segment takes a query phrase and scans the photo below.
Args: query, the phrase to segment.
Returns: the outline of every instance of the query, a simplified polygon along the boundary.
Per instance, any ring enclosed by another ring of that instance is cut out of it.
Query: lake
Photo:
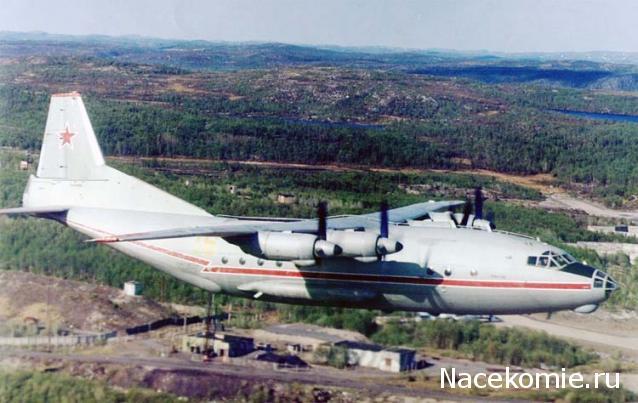
[[[634,115],[615,114],[609,113],[598,113],[579,111],[556,109],[550,109],[550,111],[572,116],[584,118],[588,119],[613,121],[620,122],[629,122],[638,123],[638,116]]]

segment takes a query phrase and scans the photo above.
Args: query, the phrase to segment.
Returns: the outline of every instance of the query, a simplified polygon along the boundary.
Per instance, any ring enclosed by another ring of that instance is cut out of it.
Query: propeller
[[[320,240],[326,240],[327,236],[327,204],[325,201],[321,201],[318,205],[317,211],[318,221],[318,229],[317,233]]]
[[[318,224],[317,235],[318,239],[315,243],[315,255],[317,258],[327,256],[337,256],[341,254],[342,250],[340,246],[330,242],[326,241],[327,237],[327,203],[324,201],[320,201],[317,208]]]
[[[461,226],[465,226],[468,224],[469,218],[469,217],[472,213],[472,203],[469,198],[466,198],[466,201],[463,208],[463,215],[460,224]]]
[[[387,201],[382,201],[380,207],[380,236],[383,238],[388,238],[389,234],[389,224],[388,209],[388,205]]]
[[[403,249],[403,245],[399,242],[389,239],[389,225],[388,204],[385,200],[381,202],[380,209],[380,235],[377,241],[377,252],[379,255],[379,260],[385,255],[389,253],[394,253],[399,251]]]
[[[474,211],[475,218],[480,219],[482,219],[483,215],[483,206],[484,198],[482,193],[482,189],[480,186],[475,188],[474,197],[474,202],[475,206]]]
[[[326,256],[337,256],[342,254],[343,250],[339,245],[327,240],[327,205],[325,201],[320,201],[317,207],[317,240],[315,243],[315,253],[318,258]],[[403,245],[399,242],[389,238],[389,224],[388,203],[384,200],[380,206],[380,231],[376,243],[376,249],[379,259],[387,254],[397,252],[403,249]]]
[[[495,216],[493,211],[489,211],[486,216],[486,220],[490,222],[490,225],[492,229],[496,229],[495,220]]]
[[[474,221],[470,222],[471,215],[474,214],[472,220],[476,219],[483,220],[483,210],[485,198],[483,194],[481,186],[475,188],[474,193],[474,197],[473,204],[469,197],[466,197],[466,201],[463,208],[462,219],[458,222],[458,218],[454,218],[454,214],[452,217],[457,225],[462,226],[472,225]],[[486,220],[490,222],[490,226],[494,229],[496,228],[494,224],[494,215],[491,210],[487,215]]]

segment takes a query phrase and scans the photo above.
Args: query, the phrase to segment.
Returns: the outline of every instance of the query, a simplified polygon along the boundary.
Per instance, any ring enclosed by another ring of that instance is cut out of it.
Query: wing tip
[[[121,240],[119,237],[115,236],[106,236],[108,237],[94,238],[83,241],[86,243],[95,243],[99,244],[104,243],[111,243],[120,242]]]

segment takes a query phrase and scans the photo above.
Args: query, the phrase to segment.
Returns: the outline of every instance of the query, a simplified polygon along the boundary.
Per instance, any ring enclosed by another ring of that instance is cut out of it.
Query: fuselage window
[[[531,266],[546,267],[561,268],[576,261],[571,255],[567,254],[560,255],[547,251],[538,256],[528,256],[527,260],[527,264]]]
[[[569,254],[565,254],[561,256],[569,263],[572,263],[576,262],[576,259],[570,255]]]

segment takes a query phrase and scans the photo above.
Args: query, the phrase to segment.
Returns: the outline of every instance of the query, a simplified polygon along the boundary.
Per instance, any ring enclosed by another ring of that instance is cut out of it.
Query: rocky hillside
[[[74,281],[22,272],[0,271],[0,334],[12,334],[16,331],[33,334],[38,326],[45,328],[49,322],[54,330],[110,331],[119,330],[170,316],[171,310],[145,297],[131,297],[124,295],[122,290],[106,286]]]

